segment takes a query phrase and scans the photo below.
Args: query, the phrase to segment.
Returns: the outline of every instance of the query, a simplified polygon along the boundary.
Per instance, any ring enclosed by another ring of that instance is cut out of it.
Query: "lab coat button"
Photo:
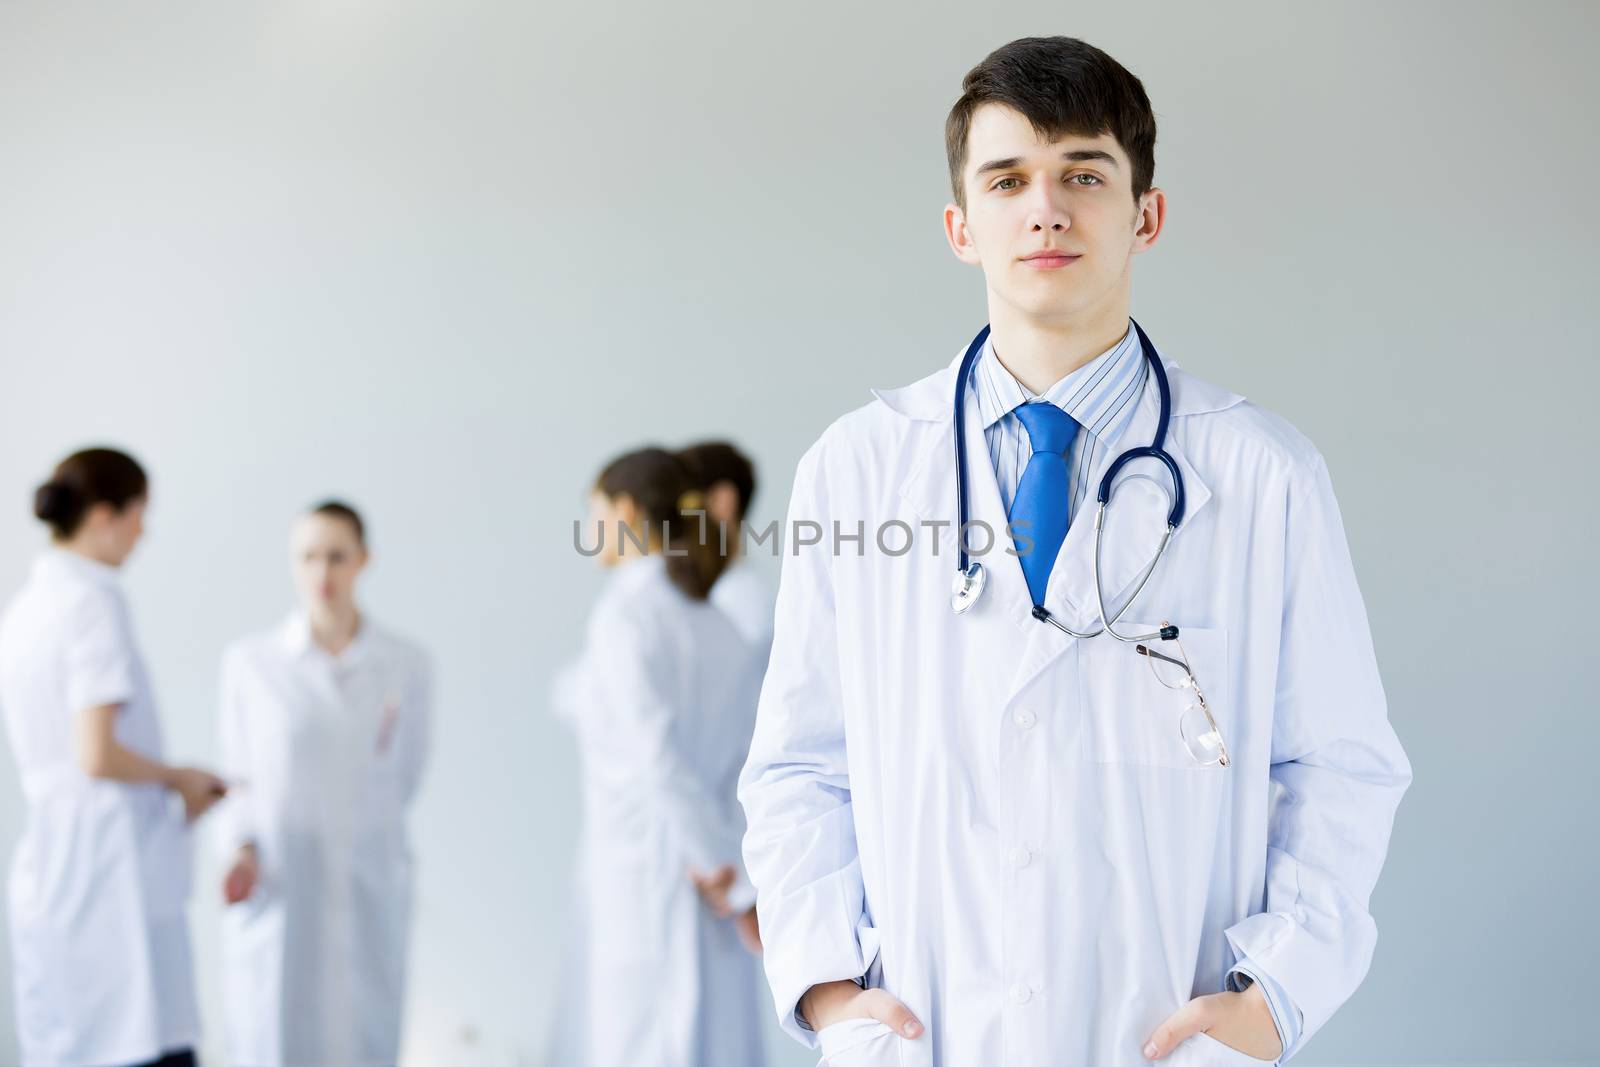
[[[1027,848],[1019,847],[1012,850],[1010,857],[1012,865],[1017,868],[1022,868],[1027,866],[1031,860],[1031,853]]]
[[[1010,994],[1010,998],[1013,1003],[1020,1006],[1026,1004],[1031,998],[1031,990],[1025,985],[1019,983],[1011,987]]]
[[[1014,714],[1014,721],[1019,728],[1025,730],[1031,728],[1037,721],[1035,714],[1030,710],[1023,708],[1018,708]]]

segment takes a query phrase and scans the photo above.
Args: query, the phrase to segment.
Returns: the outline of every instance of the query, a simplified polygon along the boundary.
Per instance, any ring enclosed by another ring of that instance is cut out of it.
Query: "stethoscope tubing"
[[[1031,615],[1071,636],[1086,639],[1107,633],[1122,642],[1145,642],[1175,639],[1178,628],[1169,626],[1150,634],[1124,635],[1113,629],[1116,623],[1141,594],[1183,517],[1186,502],[1183,478],[1177,464],[1164,447],[1171,416],[1171,391],[1165,369],[1153,344],[1137,321],[1131,320],[1141,343],[1143,353],[1156,377],[1161,405],[1158,421],[1151,445],[1125,450],[1108,467],[1097,487],[1093,576],[1101,625],[1092,631],[1078,632],[1065,625],[1042,605],[1035,604]],[[1174,493],[1165,531],[1154,555],[1139,576],[1134,591],[1115,615],[1107,615],[1101,574],[1101,564],[1104,522],[1114,478],[1127,463],[1142,458],[1154,458],[1163,463],[1172,478]],[[958,553],[958,574],[970,574],[965,532],[969,518],[968,477],[966,456],[964,408],[966,389],[973,366],[991,330],[987,323],[970,343],[958,369],[954,399],[954,422],[958,507],[957,547]]]

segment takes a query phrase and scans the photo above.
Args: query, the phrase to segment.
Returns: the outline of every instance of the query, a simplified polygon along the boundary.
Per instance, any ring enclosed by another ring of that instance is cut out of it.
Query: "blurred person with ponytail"
[[[757,487],[755,467],[749,458],[731,443],[723,441],[705,441],[683,448],[679,453],[694,478],[716,538],[720,527],[721,537],[717,544],[727,546],[727,565],[713,587],[710,600],[728,615],[746,638],[759,649],[761,663],[766,664],[773,638],[775,594],[772,584],[745,558],[743,526]]]
[[[23,1067],[192,1066],[199,1035],[186,917],[190,865],[188,825],[226,792],[222,780],[207,771],[167,764],[156,707],[118,574],[142,536],[149,481],[134,458],[112,449],[90,449],[67,457],[35,495],[34,514],[51,529],[52,541],[0,618],[0,704],[27,805],[26,824],[9,873],[9,913],[17,1029]]]
[[[581,656],[558,675],[551,697],[555,712],[577,732],[583,798],[574,929],[568,967],[563,967],[553,1062],[578,1067],[760,1067],[764,1062],[758,975],[753,954],[755,897],[738,859],[744,824],[734,789],[749,742],[762,665],[730,619],[706,600],[726,562],[715,535],[701,519],[705,501],[681,458],[657,447],[621,455],[602,470],[590,494],[588,529],[578,546],[609,572],[590,617]]]

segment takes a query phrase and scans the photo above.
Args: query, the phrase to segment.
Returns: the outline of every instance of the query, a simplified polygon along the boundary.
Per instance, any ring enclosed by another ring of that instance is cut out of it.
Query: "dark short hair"
[[[731,443],[724,441],[707,441],[688,446],[680,450],[679,455],[685,462],[702,492],[706,492],[719,482],[727,481],[735,487],[739,501],[738,515],[742,518],[747,514],[756,491],[756,478],[754,466],[750,459]]]
[[[352,526],[359,544],[366,546],[365,525],[359,513],[351,505],[339,500],[326,500],[308,509],[308,515],[319,515],[343,520]]]
[[[57,541],[69,539],[78,531],[90,509],[97,504],[106,503],[120,513],[131,503],[148,495],[148,480],[145,471],[133,457],[117,449],[100,447],[82,450],[67,457],[58,464],[49,480],[35,489],[34,515],[48,525]]]
[[[947,117],[945,139],[952,189],[956,203],[965,210],[966,200],[963,177],[972,115],[984,104],[998,103],[1019,111],[1042,137],[1111,135],[1128,155],[1132,168],[1132,193],[1135,201],[1153,185],[1156,121],[1142,82],[1108,54],[1082,40],[1057,36],[1014,40],[991,53],[964,77],[962,94]]]

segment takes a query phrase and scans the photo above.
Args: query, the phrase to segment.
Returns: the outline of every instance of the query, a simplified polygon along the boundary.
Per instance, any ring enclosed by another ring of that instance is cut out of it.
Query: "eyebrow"
[[[1080,149],[1067,151],[1062,154],[1062,160],[1077,162],[1101,162],[1113,168],[1118,165],[1114,156],[1102,150]],[[1022,165],[1021,157],[1008,157],[987,162],[977,168],[975,176],[980,177],[991,172],[1015,169]]]

